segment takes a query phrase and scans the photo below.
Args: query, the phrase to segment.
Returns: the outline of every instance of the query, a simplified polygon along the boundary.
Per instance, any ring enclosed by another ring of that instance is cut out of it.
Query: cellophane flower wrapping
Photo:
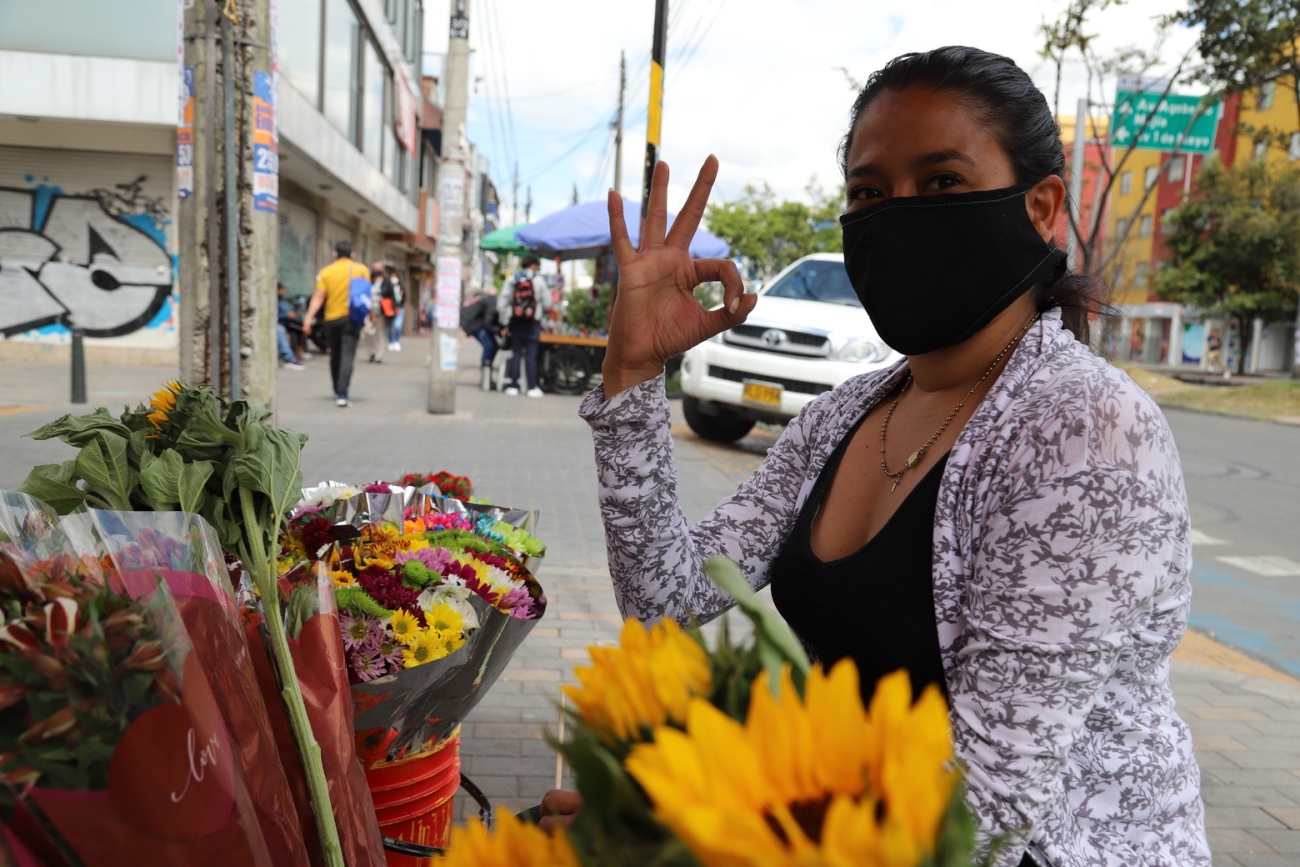
[[[471,509],[453,507],[433,488],[425,491],[381,485],[353,488],[332,483],[308,489],[285,534],[280,571],[289,577],[310,566],[330,574],[340,609],[342,633],[353,697],[358,752],[365,767],[403,757],[449,735],[487,692],[545,609],[545,595],[523,562],[545,550],[531,533],[502,519],[509,517],[535,527],[536,513],[477,504]]]
[[[86,867],[150,864],[234,863],[268,867],[273,864],[223,717],[166,582],[136,596],[123,593],[111,563],[80,555],[57,524],[45,524],[38,539],[24,538],[34,524],[10,518],[43,514],[43,508],[17,493],[0,493],[0,554],[23,580],[0,593],[5,622],[0,633],[0,772],[15,803],[14,828],[49,865],[78,862]]]
[[[329,573],[304,568],[295,574],[281,576],[274,615],[285,618],[290,650],[313,734],[320,750],[344,861],[350,867],[384,867],[385,858],[373,803],[352,735],[352,706],[333,584]],[[265,697],[273,729],[308,845],[309,858],[314,866],[325,863],[316,842],[315,823],[309,802],[304,768],[295,743],[284,703],[277,700],[281,687],[265,647],[265,624],[268,602],[257,597],[250,583],[244,580],[238,593],[258,684]]]
[[[160,580],[166,583],[179,610],[233,742],[237,761],[248,783],[255,811],[276,867],[307,867],[308,859],[304,835],[254,669],[230,577],[215,531],[201,516],[182,512],[122,512],[87,510],[63,518],[62,527],[83,553],[98,548],[114,566],[117,588],[133,596],[149,594]]]

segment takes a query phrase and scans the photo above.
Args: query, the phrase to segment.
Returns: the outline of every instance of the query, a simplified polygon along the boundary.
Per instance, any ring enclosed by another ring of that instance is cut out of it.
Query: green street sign
[[[1116,95],[1116,108],[1112,126],[1112,144],[1117,147],[1128,148],[1136,138],[1136,148],[1168,152],[1177,149],[1182,154],[1207,155],[1213,150],[1215,133],[1221,110],[1221,104],[1217,103],[1201,111],[1201,97],[1191,96],[1167,95],[1162,100],[1159,92],[1139,91],[1120,89]]]

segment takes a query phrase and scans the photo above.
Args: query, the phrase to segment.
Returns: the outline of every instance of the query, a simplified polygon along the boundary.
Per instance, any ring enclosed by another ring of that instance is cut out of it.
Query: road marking
[[[1228,556],[1215,559],[1262,576],[1273,577],[1300,576],[1300,564],[1284,557],[1276,556]]]
[[[1194,545],[1223,545],[1228,544],[1226,541],[1209,535],[1193,528],[1190,532],[1190,542]]]
[[[0,416],[4,416],[20,414],[45,408],[42,406],[5,406],[0,408]]]

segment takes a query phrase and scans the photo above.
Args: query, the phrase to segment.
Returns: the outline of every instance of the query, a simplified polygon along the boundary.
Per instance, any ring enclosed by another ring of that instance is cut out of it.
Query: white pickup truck
[[[816,254],[796,260],[760,289],[756,307],[745,322],[687,351],[680,368],[684,415],[691,429],[702,438],[730,442],[744,437],[758,420],[783,424],[795,416],[807,402],[856,375],[894,364],[900,356],[881,341],[847,278],[841,254]]]

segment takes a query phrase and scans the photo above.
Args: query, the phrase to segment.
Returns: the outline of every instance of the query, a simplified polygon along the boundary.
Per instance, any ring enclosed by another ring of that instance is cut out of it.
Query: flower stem
[[[288,643],[280,608],[274,570],[265,551],[263,529],[258,521],[249,489],[240,488],[240,501],[245,523],[244,532],[252,548],[248,566],[262,599],[272,657],[281,675],[283,686],[282,694],[305,771],[310,803],[315,819],[326,864],[330,867],[345,867],[335,819],[329,798],[328,785],[324,772],[321,750],[312,732]],[[272,538],[278,536],[278,527]]]

